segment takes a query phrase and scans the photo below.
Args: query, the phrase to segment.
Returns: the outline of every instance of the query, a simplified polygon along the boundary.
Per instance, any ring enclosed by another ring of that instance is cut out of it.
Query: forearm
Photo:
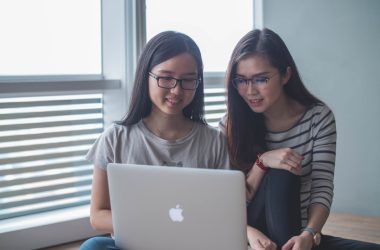
[[[315,204],[310,205],[308,213],[309,213],[307,227],[313,228],[316,232],[321,232],[322,229],[329,215],[329,210],[324,206],[320,204],[317,203]]]
[[[112,210],[107,209],[103,209],[101,210],[91,211],[90,220],[92,226],[95,230],[99,231],[113,234],[112,216],[111,211]]]
[[[254,164],[248,175],[246,180],[247,184],[249,187],[248,195],[247,199],[250,200],[254,197],[258,189],[265,174],[265,171],[264,171]]]

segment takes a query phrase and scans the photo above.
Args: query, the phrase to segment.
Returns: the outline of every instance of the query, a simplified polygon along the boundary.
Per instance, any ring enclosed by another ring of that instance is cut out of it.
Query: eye
[[[256,84],[263,84],[267,83],[269,78],[265,77],[256,77],[258,78],[254,78],[256,79],[254,80]]]
[[[174,79],[170,77],[160,77],[160,81],[162,82],[169,83]]]
[[[234,80],[235,84],[241,85],[239,84],[245,84],[247,81],[245,79],[241,78],[235,78]]]

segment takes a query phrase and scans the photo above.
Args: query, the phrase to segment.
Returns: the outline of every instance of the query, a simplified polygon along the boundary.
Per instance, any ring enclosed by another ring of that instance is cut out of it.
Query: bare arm
[[[96,230],[113,234],[112,218],[110,205],[110,201],[108,187],[107,172],[97,167],[94,167],[93,179],[92,188],[91,203],[90,216],[90,220],[92,227]]]
[[[255,195],[258,189],[265,174],[266,173],[255,164],[254,165],[251,170],[250,170],[246,179],[247,187],[247,201],[251,201]]]
[[[329,215],[329,211],[325,206],[318,204],[312,204],[311,206],[310,204],[309,210],[308,223],[306,227],[309,227],[315,229],[316,232],[321,232],[322,228],[327,220],[327,219]]]

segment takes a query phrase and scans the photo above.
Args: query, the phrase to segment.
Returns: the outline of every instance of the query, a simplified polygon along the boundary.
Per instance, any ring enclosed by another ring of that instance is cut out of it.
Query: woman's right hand
[[[248,226],[247,227],[247,235],[250,246],[253,250],[276,250],[277,248],[276,244],[272,241],[266,236],[258,230],[252,227]]]
[[[291,148],[281,148],[274,150],[265,152],[260,156],[260,160],[264,165],[268,167],[287,170],[297,175],[301,175],[301,171],[302,163],[304,157]]]

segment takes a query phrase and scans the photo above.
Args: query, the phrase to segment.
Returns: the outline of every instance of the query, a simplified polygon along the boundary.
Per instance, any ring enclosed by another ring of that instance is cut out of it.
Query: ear
[[[291,66],[290,68],[289,65],[286,69],[285,75],[283,76],[282,77],[282,85],[283,85],[287,84],[292,74]]]

